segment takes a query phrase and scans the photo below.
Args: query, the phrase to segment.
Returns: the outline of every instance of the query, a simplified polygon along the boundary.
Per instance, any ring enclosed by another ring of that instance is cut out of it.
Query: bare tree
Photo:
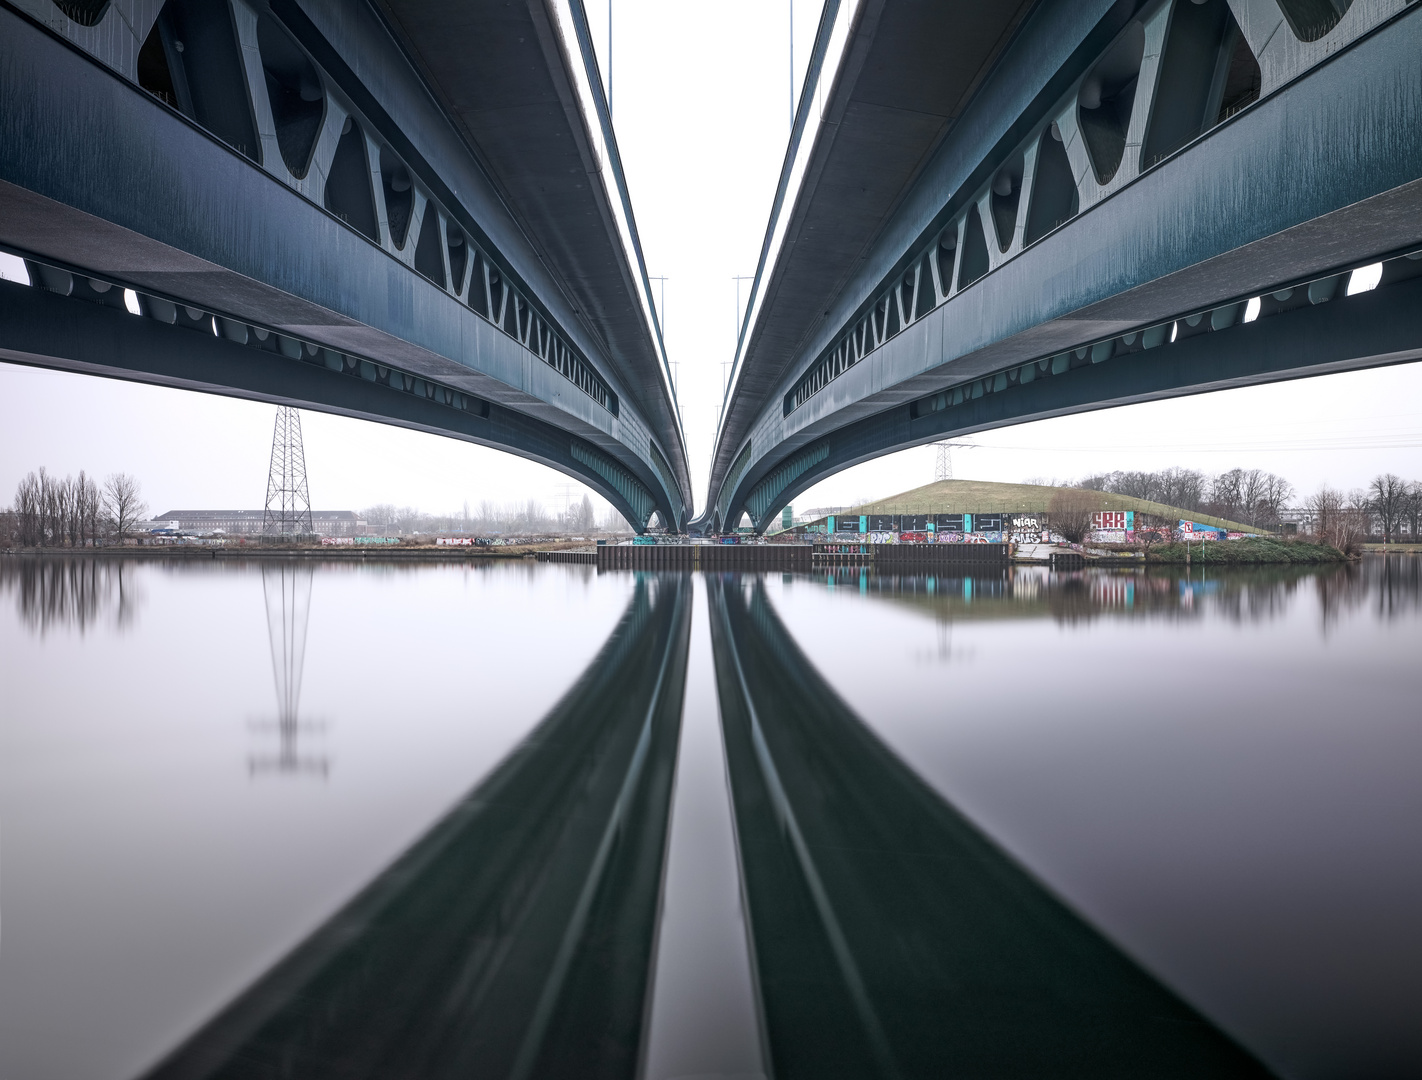
[[[121,539],[148,511],[148,505],[141,497],[141,486],[135,477],[124,473],[110,474],[105,482],[103,494],[104,506],[112,522],[116,535]]]
[[[592,531],[595,526],[595,516],[590,499],[585,492],[581,501],[571,504],[564,516],[564,528],[571,533],[584,533]]]
[[[1392,543],[1403,520],[1409,495],[1409,485],[1395,474],[1387,473],[1376,476],[1370,483],[1366,503],[1382,528],[1384,543]]]
[[[1100,507],[1100,499],[1089,491],[1077,489],[1066,489],[1056,493],[1049,502],[1047,515],[1049,527],[1071,543],[1081,543],[1092,530],[1092,516]]]
[[[75,525],[78,517],[77,506],[78,499],[74,477],[66,477],[62,480],[56,479],[52,488],[55,511],[53,517],[53,543],[57,546],[75,546],[78,538]]]
[[[1352,520],[1359,535],[1359,545],[1369,540],[1375,532],[1375,515],[1368,489],[1364,488],[1353,488],[1346,495],[1344,505],[1345,511]]]
[[[1314,494],[1305,500],[1305,505],[1310,515],[1314,534],[1322,539],[1333,529],[1336,518],[1343,512],[1343,497],[1341,492],[1324,485]]]
[[[87,509],[89,517],[89,529],[92,542],[96,544],[101,536],[105,536],[108,531],[107,518],[104,508],[102,489],[95,480],[89,478],[86,499]]]
[[[70,526],[73,516],[73,480],[69,477],[62,479],[50,478],[48,503],[49,509],[49,525],[48,530],[50,543],[55,546],[63,546],[71,539]]]
[[[1219,474],[1211,480],[1209,501],[1213,510],[1217,515],[1236,520],[1240,519],[1244,505],[1245,469],[1235,468]]]
[[[1123,495],[1173,506],[1188,512],[1204,511],[1261,526],[1275,524],[1284,505],[1293,495],[1293,487],[1284,479],[1259,469],[1233,468],[1210,478],[1195,469],[1171,468],[1156,472],[1142,471],[1119,471],[1095,475],[1076,482],[1073,487]]]
[[[367,521],[369,527],[376,529],[383,529],[391,527],[395,524],[397,517],[397,509],[391,504],[379,504],[363,510],[360,516]]]
[[[612,534],[623,534],[630,533],[632,529],[627,521],[619,511],[610,505],[599,527],[600,531]]]
[[[480,502],[476,515],[477,528],[483,532],[491,532],[498,531],[496,525],[499,518],[498,507],[491,501],[486,499]]]
[[[1156,501],[1161,485],[1157,474],[1143,471],[1117,473],[1115,485],[1108,489],[1120,494],[1127,495],[1147,501]]]
[[[1408,485],[1403,506],[1404,519],[1408,527],[1409,538],[1412,543],[1418,543],[1419,527],[1422,527],[1422,483],[1414,481]]]
[[[1364,519],[1353,505],[1351,499],[1340,492],[1325,485],[1306,501],[1306,506],[1313,516],[1314,532],[1317,538],[1329,544],[1346,554],[1356,554],[1366,536]]]
[[[63,482],[48,475],[45,469],[41,468],[39,473],[41,508],[41,546],[59,546],[63,544],[64,524],[67,498]]]
[[[81,470],[72,483],[71,496],[71,521],[69,532],[71,546],[93,546],[98,539],[100,519],[102,515],[102,497],[96,483]]]
[[[61,546],[70,538],[71,510],[73,479],[57,480],[42,467],[24,478],[19,484],[14,505],[19,522],[20,543],[38,547]]]
[[[1255,524],[1277,527],[1280,515],[1288,501],[1295,496],[1294,486],[1283,478],[1273,474],[1265,474],[1265,480],[1260,493],[1258,502],[1260,518]]]
[[[548,519],[542,504],[535,499],[529,498],[521,509],[518,523],[521,531],[530,532],[539,531],[546,527]]]
[[[45,470],[41,469],[39,474],[32,472],[22,479],[18,486],[14,504],[16,519],[17,542],[23,546],[41,546],[43,539],[42,515],[43,511],[43,499],[41,479]]]
[[[1160,487],[1157,499],[1162,503],[1188,510],[1195,511],[1200,509],[1205,494],[1206,477],[1200,471],[1175,467],[1164,470],[1159,474]]]
[[[1137,511],[1134,516],[1136,542],[1144,553],[1148,555],[1151,549],[1174,540],[1178,523],[1174,518],[1160,514]]]
[[[56,478],[42,468],[25,476],[18,485],[11,518],[11,542],[34,547],[61,546],[77,547],[93,546],[106,529],[106,501],[96,482],[81,470],[77,477]],[[133,499],[137,494],[137,481],[125,477],[131,486]],[[139,502],[131,508],[138,515],[147,509]]]
[[[1264,524],[1270,516],[1264,502],[1272,475],[1258,469],[1240,470],[1240,489],[1242,520],[1258,526]]]

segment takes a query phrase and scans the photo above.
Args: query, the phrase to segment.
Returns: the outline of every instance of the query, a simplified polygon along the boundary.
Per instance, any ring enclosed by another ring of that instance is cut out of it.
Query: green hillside
[[[967,480],[947,480],[933,483],[843,511],[848,514],[1015,513],[1046,513],[1054,495],[1063,490],[1082,490],[1040,485],[1001,483]],[[1233,531],[1256,532],[1258,527],[1132,497],[1093,491],[1084,491],[1096,502],[1098,510],[1127,510],[1195,521]]]

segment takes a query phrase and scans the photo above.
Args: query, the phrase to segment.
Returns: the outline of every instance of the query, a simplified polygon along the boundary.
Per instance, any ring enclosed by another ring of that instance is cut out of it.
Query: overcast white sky
[[[734,349],[737,275],[753,275],[790,128],[789,0],[613,0],[613,116],[650,275],[665,275],[666,342],[677,372],[698,504],[704,488],[725,371]],[[1422,480],[1422,427],[1414,404],[1422,397],[1422,365],[1413,364],[1111,410],[974,435],[980,449],[954,452],[955,474],[978,479],[1075,478],[1098,471],[1183,465],[1209,471],[1252,465],[1285,475],[1304,493],[1324,483],[1351,489],[1383,470]],[[20,476],[41,464],[58,473],[127,471],[138,475],[153,509],[258,508],[263,501],[274,410],[272,406],[0,364],[0,504],[8,501]],[[303,415],[311,493],[318,508],[357,509],[385,501],[443,513],[470,504],[538,499],[554,509],[581,487],[561,474],[507,454],[433,436],[306,411]],[[934,450],[926,446],[869,462],[828,479],[794,500],[798,507],[836,505],[901,491],[933,480]],[[819,0],[794,0],[797,85],[819,21]],[[585,0],[600,52],[605,52],[608,0]]]

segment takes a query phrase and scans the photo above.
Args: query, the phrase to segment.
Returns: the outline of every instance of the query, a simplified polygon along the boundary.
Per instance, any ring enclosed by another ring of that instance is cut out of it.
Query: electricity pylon
[[[976,444],[964,442],[941,441],[934,444],[937,450],[935,470],[935,482],[954,479],[951,452],[953,448],[968,449],[976,448]]]
[[[277,410],[269,471],[263,528],[264,535],[309,535],[314,533],[306,472],[300,415],[297,409],[283,406]]]

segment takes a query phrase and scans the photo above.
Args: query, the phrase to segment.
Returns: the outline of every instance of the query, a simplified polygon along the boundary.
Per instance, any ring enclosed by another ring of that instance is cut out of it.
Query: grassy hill
[[[1010,513],[1046,513],[1054,495],[1063,490],[1077,490],[1041,485],[1001,483],[966,480],[950,480],[937,482],[843,511],[847,514]],[[1132,497],[1087,490],[1099,510],[1126,510],[1191,520],[1233,531],[1259,532],[1257,527]]]

